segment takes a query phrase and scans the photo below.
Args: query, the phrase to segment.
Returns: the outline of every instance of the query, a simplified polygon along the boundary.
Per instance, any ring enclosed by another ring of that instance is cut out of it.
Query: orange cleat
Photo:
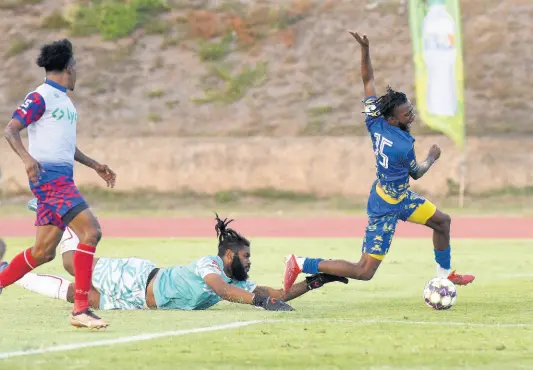
[[[456,285],[463,286],[469,284],[473,282],[475,278],[473,275],[464,275],[456,274],[454,269],[454,271],[448,276],[448,280],[449,280]]]
[[[284,274],[283,279],[283,288],[285,292],[288,292],[296,280],[298,276],[302,271],[298,265],[296,260],[296,256],[293,254],[291,254],[285,257],[285,265],[286,265]]]

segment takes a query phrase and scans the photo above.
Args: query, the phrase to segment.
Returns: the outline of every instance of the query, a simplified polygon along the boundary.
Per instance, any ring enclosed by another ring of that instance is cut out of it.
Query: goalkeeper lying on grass
[[[247,278],[250,267],[250,241],[226,226],[230,223],[221,220],[217,217],[218,255],[204,257],[186,266],[176,266],[168,268],[157,268],[152,261],[136,258],[113,259],[109,258],[95,258],[93,268],[92,285],[89,295],[89,302],[92,308],[105,310],[116,309],[168,309],[197,310],[206,309],[223,300],[245,304],[249,304],[273,311],[293,311],[292,307],[285,302],[300,296],[329,282],[339,281],[348,284],[347,279],[321,273],[306,278],[306,280],[294,285],[288,292],[264,286],[258,286]],[[43,274],[30,273],[16,283],[28,290],[47,296],[73,302],[74,294],[74,284],[58,276]],[[59,244],[65,267],[72,274],[71,264],[78,242],[76,235],[71,230],[66,230],[64,239]],[[0,271],[6,264],[0,264]]]

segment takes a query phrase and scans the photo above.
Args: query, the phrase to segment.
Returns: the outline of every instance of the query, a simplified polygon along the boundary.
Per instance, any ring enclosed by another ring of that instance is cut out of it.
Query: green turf
[[[209,310],[196,312],[118,311],[100,312],[112,325],[104,332],[89,332],[71,328],[66,321],[71,305],[27,292],[16,286],[6,289],[0,299],[0,353],[143,334],[211,326],[231,322],[254,320],[285,320],[277,323],[267,322],[234,329],[162,338],[148,341],[21,357],[0,361],[1,369],[273,369],[533,369],[533,312],[531,304],[533,285],[531,241],[460,240],[453,244],[453,260],[458,270],[476,273],[477,279],[472,286],[458,288],[458,301],[450,311],[434,311],[424,305],[421,295],[425,283],[434,273],[433,253],[429,240],[397,239],[375,278],[369,282],[351,281],[349,285],[331,284],[291,302],[296,311],[285,313],[264,312],[245,305],[222,303]],[[358,259],[360,239],[253,239],[252,244],[252,278],[262,284],[280,287],[284,255],[290,251],[311,256]],[[144,240],[104,239],[97,254],[113,257],[134,256],[146,257],[164,266],[189,262],[217,249],[214,239]],[[8,239],[9,257],[31,243],[31,239]],[[59,259],[39,270],[64,274]],[[530,327],[492,326],[488,324],[528,324]],[[467,323],[483,324],[470,327]]]

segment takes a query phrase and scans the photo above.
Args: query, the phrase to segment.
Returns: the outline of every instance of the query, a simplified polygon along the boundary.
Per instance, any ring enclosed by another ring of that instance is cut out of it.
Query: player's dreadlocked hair
[[[408,102],[407,95],[401,92],[395,91],[389,86],[387,86],[387,93],[379,98],[375,103],[376,106],[379,111],[379,115],[387,119],[392,117],[395,108],[403,104]]]
[[[246,238],[242,236],[231,228],[227,228],[227,225],[234,220],[227,221],[227,218],[222,221],[219,217],[215,212],[217,224],[216,224],[215,228],[219,242],[218,249],[218,256],[223,257],[227,249],[231,249],[234,253],[238,253],[240,249],[246,246],[250,246],[250,242]]]
[[[72,44],[68,39],[64,39],[48,44],[46,44],[41,47],[40,54],[36,62],[39,67],[45,68],[46,72],[62,72],[67,68],[73,56]]]

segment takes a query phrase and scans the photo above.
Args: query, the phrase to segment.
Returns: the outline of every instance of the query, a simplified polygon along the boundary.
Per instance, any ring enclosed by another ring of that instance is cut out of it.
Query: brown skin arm
[[[372,65],[370,57],[369,45],[369,41],[366,35],[361,36],[357,33],[352,32],[348,32],[357,40],[361,47],[361,74],[365,93],[365,97],[372,96],[376,96],[376,92],[374,76]]]
[[[93,169],[97,172],[100,177],[106,181],[108,187],[113,188],[115,184],[116,178],[116,174],[106,165],[101,164],[86,155],[77,147],[76,148],[74,159],[78,162],[88,167]]]
[[[206,283],[218,296],[227,301],[244,304],[252,304],[254,296],[254,294],[225,282],[221,276],[217,274],[209,274],[204,277],[204,280]]]
[[[21,139],[20,132],[26,128],[22,123],[15,119],[12,119],[5,128],[4,133],[6,139],[15,153],[24,161],[25,161],[31,157],[24,145]]]
[[[296,298],[308,292],[309,290],[305,281],[301,282],[293,285],[288,292],[283,291],[283,289],[275,289],[270,287],[264,286],[258,286],[254,289],[253,293],[260,294],[274,298],[286,302]]]
[[[77,147],[76,148],[75,155],[74,157],[75,161],[76,161],[90,168],[95,169],[98,164],[99,166],[99,163],[93,159],[92,159],[86,155]]]
[[[22,160],[24,162],[27,174],[29,179],[35,184],[37,184],[40,174],[43,170],[39,162],[38,162],[29,154],[24,145],[20,136],[20,132],[26,128],[22,123],[15,119],[12,119],[5,128],[4,133],[6,139],[13,150]]]
[[[426,174],[433,164],[440,158],[441,152],[440,147],[434,143],[430,149],[427,158],[422,162],[418,164],[414,170],[410,172],[410,176],[415,180],[419,179]]]
[[[410,172],[410,176],[415,180],[419,179],[426,174],[435,161],[435,159],[431,157],[428,157],[427,159],[417,165],[416,169],[414,171]]]

